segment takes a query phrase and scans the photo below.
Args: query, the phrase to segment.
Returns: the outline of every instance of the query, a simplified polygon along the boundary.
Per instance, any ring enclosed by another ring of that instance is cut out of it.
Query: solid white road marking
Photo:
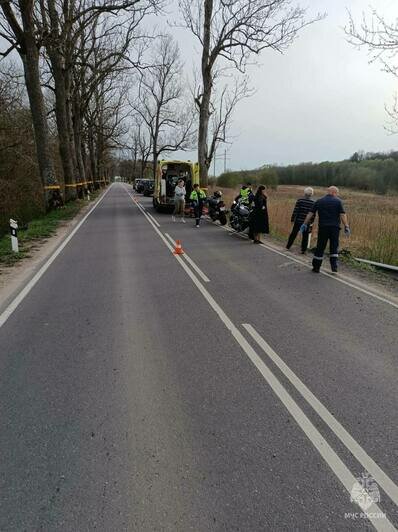
[[[90,215],[103,199],[112,187],[112,184],[97,201],[87,214],[82,219],[69,235],[65,239],[53,253],[49,258],[28,283],[24,287],[7,307],[0,315],[0,326],[1,328],[15,310],[36,284],[48,269],[57,257],[63,250]]]
[[[210,280],[196,264],[187,254],[185,251],[181,257],[183,257],[197,273],[201,277],[204,282],[210,282]],[[127,190],[128,194],[148,220],[153,224],[156,224],[156,220],[153,220],[149,213],[144,210],[140,204],[138,204]],[[165,233],[165,237],[169,239],[173,245],[173,247],[168,246],[173,252],[174,250],[175,242],[171,236],[167,233]],[[156,229],[161,226],[158,223]],[[159,231],[162,236],[163,240],[163,234]]]
[[[349,494],[357,480],[351,472],[290,395],[266,365],[234,324],[196,276],[179,255],[175,255],[176,259],[220,319],[264,378],[317,450],[346,489]],[[384,514],[374,501],[371,506],[366,508],[359,505],[362,510],[368,514],[368,519],[379,532],[396,532],[395,528],[387,518],[380,519],[373,516]],[[150,219],[146,213],[142,211],[144,215],[170,251],[173,248],[162,233]]]
[[[184,250],[184,255],[182,255],[182,256],[198,274],[204,282],[210,282],[210,280],[196,264],[189,256]],[[176,243],[172,237],[167,233],[165,233],[165,235],[172,243],[175,246]]]
[[[160,223],[158,222],[150,212],[146,211],[148,215],[151,219],[157,226],[158,227],[160,227]]]
[[[308,388],[271,347],[258,333],[250,324],[241,324],[265,353],[275,364],[288,379],[300,394],[328,426],[351,453],[373,477],[396,505],[398,505],[398,487],[378,465],[373,460],[365,451]]]
[[[337,276],[322,270],[321,269],[320,274],[321,274],[361,292],[382,302],[390,305],[394,307],[394,308],[398,308],[398,304],[384,297],[357,285],[344,278],[344,276],[340,274]],[[274,253],[287,258],[292,261],[304,266],[309,269],[311,269],[312,265],[288,254],[278,250],[266,243],[262,242],[260,247],[262,247]],[[230,227],[221,226],[217,226],[220,228],[230,232],[232,234],[234,234]],[[248,238],[247,235],[239,233],[235,233],[236,235],[246,239]]]

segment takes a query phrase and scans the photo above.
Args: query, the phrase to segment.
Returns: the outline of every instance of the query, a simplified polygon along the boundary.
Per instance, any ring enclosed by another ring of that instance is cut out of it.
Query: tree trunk
[[[31,112],[34,134],[36,151],[40,176],[44,191],[44,203],[48,208],[51,191],[45,189],[45,187],[57,185],[52,155],[51,140],[48,126],[47,117],[40,80],[39,57],[40,49],[36,41],[36,30],[33,15],[33,1],[27,2],[20,1],[18,5],[21,17],[22,27],[14,13],[11,2],[1,2],[1,8],[6,19],[15,38],[17,49],[23,64],[25,81]]]
[[[210,62],[211,25],[213,12],[213,0],[205,0],[204,5],[203,47],[202,52],[201,66],[203,89],[203,94],[200,103],[198,142],[198,157],[200,180],[200,186],[207,187],[208,182],[208,170],[210,163],[208,159],[208,133],[210,110],[210,105],[212,86],[212,66]]]
[[[94,189],[94,185],[92,172],[89,155],[88,156],[87,150],[87,146],[84,140],[82,138],[81,147],[81,151],[84,168],[84,170],[87,181],[92,182],[88,184],[88,189],[91,191],[95,190]]]
[[[154,149],[153,150],[153,179],[157,178],[156,177],[156,170],[158,158],[158,156],[156,148]],[[157,146],[157,142],[156,140],[156,144]]]
[[[55,91],[55,110],[59,142],[59,148],[64,175],[65,189],[65,197],[66,201],[77,198],[77,194],[73,160],[73,154],[70,141],[68,115],[68,106],[67,102],[68,98],[65,62],[63,54],[65,51],[65,46],[64,39],[60,37],[59,20],[59,16],[56,5],[55,0],[48,0],[47,4],[50,23],[50,33],[46,48],[51,64],[54,81]]]
[[[62,59],[57,51],[52,50],[48,50],[49,56],[51,62],[53,73],[55,89],[55,110],[59,142],[59,148],[64,175],[65,189],[65,197],[66,201],[77,198],[76,183],[74,173],[73,157],[70,142],[66,102],[67,98],[64,75],[62,65]]]
[[[204,91],[200,107],[198,139],[198,158],[200,178],[200,187],[207,187],[208,183],[208,169],[210,164],[208,158],[208,133],[210,109],[211,87],[211,83],[209,87],[204,87]]]
[[[96,158],[94,142],[93,133],[92,131],[89,131],[88,144],[89,155],[90,165],[93,183],[94,189],[98,189],[99,188],[98,179],[98,174],[96,162]]]
[[[75,141],[75,136],[73,118],[72,88],[70,76],[70,72],[64,68],[65,95],[66,97],[65,103],[66,107],[66,113],[68,132],[69,144],[71,155],[72,160],[73,172],[74,179],[76,183],[80,183],[83,181],[81,173],[79,169],[77,155],[77,149]],[[76,188],[78,197],[83,198],[84,191],[82,186]]]
[[[102,134],[99,131],[96,138],[96,161],[98,176],[98,178],[100,182],[100,187],[104,186],[103,185],[104,173],[104,150]]]
[[[31,111],[38,163],[40,175],[43,187],[57,185],[57,180],[55,174],[52,155],[51,143],[44,101],[40,80],[39,61],[39,52],[33,37],[26,35],[24,52],[21,57],[23,63],[25,80]],[[51,192],[44,189],[44,195],[46,207],[48,207],[49,199]]]
[[[82,130],[81,111],[79,98],[79,94],[75,94],[73,98],[73,126],[74,142],[76,154],[77,164],[79,174],[81,182],[86,182],[87,179],[85,170],[84,159],[82,149],[82,141],[81,134]]]

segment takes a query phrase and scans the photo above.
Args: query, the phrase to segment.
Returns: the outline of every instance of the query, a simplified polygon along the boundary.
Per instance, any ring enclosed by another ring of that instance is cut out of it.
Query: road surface
[[[265,247],[254,245],[209,222],[195,230],[191,221],[185,225],[153,212],[150,199],[139,197],[140,205],[131,198],[132,188],[115,183],[26,294],[0,316],[0,450],[0,531],[265,531],[394,530],[398,525],[398,334],[396,305],[324,275],[313,275],[307,267]],[[356,480],[369,472],[374,495],[362,497],[362,507],[351,500]],[[176,238],[181,239],[187,255],[176,258],[169,249]]]

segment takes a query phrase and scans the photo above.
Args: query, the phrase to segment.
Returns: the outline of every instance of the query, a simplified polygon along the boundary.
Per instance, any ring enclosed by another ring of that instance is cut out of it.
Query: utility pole
[[[223,160],[224,172],[226,172],[227,166],[227,161],[229,161],[230,157],[227,156],[227,150],[225,149],[223,154],[217,156],[216,150],[215,152],[214,150],[213,161],[212,159],[213,165],[213,174],[215,178],[216,176],[216,162],[220,160]]]
[[[213,173],[214,179],[216,176],[216,162],[225,157],[222,155],[217,156],[216,150],[214,151],[213,160]]]
[[[224,173],[226,172],[227,168],[227,161],[231,160],[229,159],[231,158],[227,156],[227,149],[225,149],[224,152]]]

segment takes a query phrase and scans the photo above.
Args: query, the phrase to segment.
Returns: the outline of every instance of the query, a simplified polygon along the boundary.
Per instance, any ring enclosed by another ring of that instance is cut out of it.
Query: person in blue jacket
[[[330,186],[327,190],[327,194],[322,198],[317,200],[314,204],[311,210],[307,215],[305,220],[300,229],[302,233],[308,231],[309,224],[312,218],[317,214],[318,216],[318,230],[317,247],[312,262],[313,272],[319,273],[323,260],[324,252],[328,242],[330,247],[330,261],[332,272],[337,274],[338,268],[338,252],[339,246],[340,224],[343,223],[344,227],[344,232],[348,237],[351,233],[342,201],[338,197],[339,189],[334,186]]]

